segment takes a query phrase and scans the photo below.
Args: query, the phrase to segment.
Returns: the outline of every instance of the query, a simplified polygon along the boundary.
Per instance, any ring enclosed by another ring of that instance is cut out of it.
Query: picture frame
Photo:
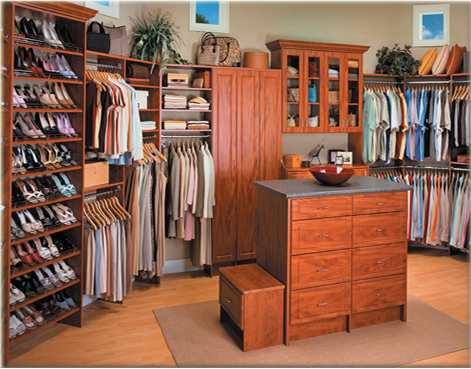
[[[119,1],[113,1],[109,0],[111,1],[84,1],[84,6],[90,8],[97,10],[98,10],[99,14],[114,18],[119,19]]]
[[[426,47],[443,46],[449,44],[450,34],[450,4],[440,4],[438,5],[421,5],[413,6],[413,47]]]
[[[345,152],[338,152],[337,154],[338,156],[342,156],[343,160],[343,164],[346,165],[351,165],[353,164],[352,157],[352,152],[348,152],[344,151]]]
[[[190,1],[190,25],[189,27],[190,31],[198,31],[224,33],[229,33],[229,1],[205,1],[198,0],[194,1]]]
[[[340,155],[336,156],[335,159],[334,164],[337,165],[342,165],[344,164],[343,157]]]
[[[338,156],[338,152],[342,152],[344,150],[334,149],[332,150],[328,150],[328,160],[330,164],[334,164],[335,162],[336,157]]]

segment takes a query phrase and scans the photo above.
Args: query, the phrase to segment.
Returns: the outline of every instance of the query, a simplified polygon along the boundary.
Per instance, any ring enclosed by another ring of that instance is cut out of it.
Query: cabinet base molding
[[[373,325],[385,323],[393,321],[398,320],[406,321],[406,316],[404,313],[407,305],[399,305],[401,306],[396,306],[362,313],[352,314],[351,319],[351,328],[354,329],[365,327]]]
[[[319,320],[302,324],[294,325],[290,326],[290,341],[294,341],[338,332],[345,331],[349,332],[349,315],[329,319]]]

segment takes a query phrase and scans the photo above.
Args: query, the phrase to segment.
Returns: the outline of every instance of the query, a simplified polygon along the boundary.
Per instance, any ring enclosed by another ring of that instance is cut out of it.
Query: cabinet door
[[[280,179],[280,159],[282,159],[282,148],[280,127],[281,119],[281,93],[280,89],[281,83],[281,72],[273,70],[260,71],[259,108],[260,123],[259,138],[260,161],[259,168],[259,180],[275,180]],[[312,178],[311,172],[307,172],[308,178]]]
[[[258,71],[248,71],[238,70],[237,89],[237,197],[231,198],[232,206],[237,208],[237,260],[252,259],[256,257],[255,251],[256,235],[256,217],[257,193],[256,188],[253,184],[259,177],[259,142],[260,128],[259,105],[260,76]],[[235,204],[233,199],[237,199]]]
[[[345,80],[346,79],[344,63],[344,54],[329,52],[325,54],[326,59],[325,68],[327,75],[327,85],[325,95],[327,109],[326,118],[326,127],[325,132],[345,132],[345,112],[346,106],[342,102],[346,101]]]
[[[283,74],[282,79],[284,82],[282,94],[283,107],[282,120],[283,133],[302,133],[304,129],[303,124],[306,117],[303,115],[304,109],[304,102],[300,95],[303,88],[303,77],[304,65],[303,50],[291,50],[289,49],[282,52],[282,61],[281,65]],[[294,68],[293,71],[297,69],[297,75],[290,75],[288,72],[288,67]],[[288,118],[290,117],[294,118],[294,120]]]
[[[213,228],[213,263],[236,261],[237,221],[237,207],[234,201],[237,195],[236,161],[237,135],[237,71],[228,69],[213,69],[213,87],[216,92],[213,97],[213,155],[215,167],[215,190],[216,204],[214,208]]]
[[[325,53],[314,51],[304,51],[303,61],[304,69],[301,75],[303,79],[301,95],[303,114],[300,114],[303,120],[302,124],[306,133],[311,133],[324,132],[326,127],[325,108],[326,108],[325,91],[327,76],[327,70],[325,64]]]
[[[361,88],[363,84],[362,73],[363,68],[362,63],[363,58],[361,54],[352,54],[344,54],[345,82],[346,95],[347,99],[345,102],[346,109],[344,111],[346,115],[341,119],[344,119],[345,132],[362,132],[362,108],[363,104],[362,99],[362,90]]]

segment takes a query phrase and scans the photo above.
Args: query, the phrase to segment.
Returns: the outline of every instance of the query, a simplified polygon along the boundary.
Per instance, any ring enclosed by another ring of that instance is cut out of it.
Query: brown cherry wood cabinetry
[[[8,102],[1,109],[3,157],[2,170],[3,186],[2,197],[5,208],[2,212],[2,232],[1,237],[2,249],[2,363],[7,366],[9,359],[9,348],[22,340],[31,336],[57,322],[77,327],[82,327],[82,260],[83,228],[82,224],[84,196],[83,168],[84,164],[85,72],[86,25],[89,19],[94,17],[97,11],[67,2],[25,1],[2,2],[2,63],[7,69],[2,75],[2,102]],[[10,281],[18,276],[25,275],[62,259],[75,271],[77,279],[46,292],[29,296],[22,302],[13,306],[9,305]],[[10,314],[16,310],[66,288],[77,306],[67,311],[63,310],[58,314],[46,320],[45,324],[16,337],[9,342],[9,324]],[[46,228],[44,232],[19,238],[11,238],[10,218],[16,211],[28,209],[32,211],[40,205],[52,205],[59,202],[70,207],[77,222],[72,224]],[[46,144],[53,143],[67,147],[78,164],[71,167],[63,167],[52,170],[29,170],[25,173],[12,174],[12,158],[13,148],[18,148],[22,145]],[[61,172],[65,173],[77,190],[77,194],[70,197],[52,198],[48,197],[45,202],[33,203],[26,202],[11,204],[12,180],[25,179]],[[13,136],[13,123],[17,114],[36,114],[45,112],[58,113],[67,113],[77,136],[72,138],[61,136],[54,138],[27,138],[19,139]],[[46,235],[54,234],[61,231],[75,247],[73,251],[64,253],[50,261],[35,262],[33,266],[24,266],[20,268],[10,268],[10,250],[16,245]],[[12,106],[13,86],[37,85],[41,87],[55,82],[63,83],[77,109],[52,109]],[[14,30],[15,16],[18,23],[21,18],[31,19],[37,23],[44,21],[66,25],[69,29],[76,47],[64,49],[60,49],[15,35]],[[23,70],[16,71],[12,63],[21,46],[31,50],[37,57],[45,53],[52,53],[65,57],[77,78],[70,79],[59,76],[37,74]]]
[[[281,157],[281,136],[279,128],[280,123],[281,97],[279,90],[281,79],[281,72],[277,70],[268,70],[221,68],[212,68],[214,121],[213,136],[213,153],[216,177],[216,204],[214,208],[213,229],[213,264],[227,263],[232,265],[238,261],[256,259],[256,215],[257,199],[253,181],[274,179],[278,179],[280,174],[279,161]]]
[[[292,197],[283,195],[291,188],[287,184],[281,191],[279,186],[258,182],[257,222],[259,226],[257,263],[285,285],[285,345],[292,341],[337,332],[400,319],[406,322],[407,192],[397,189],[379,193],[356,193],[335,195],[335,191],[331,191],[328,196]],[[360,177],[358,183],[371,182],[369,177]]]

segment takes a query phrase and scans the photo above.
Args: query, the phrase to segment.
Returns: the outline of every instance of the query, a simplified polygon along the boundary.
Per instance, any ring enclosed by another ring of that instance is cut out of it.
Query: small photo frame
[[[334,164],[337,165],[342,165],[344,164],[343,157],[341,155],[337,155],[335,158]]]
[[[343,160],[343,164],[346,165],[352,165],[352,152],[337,152],[338,156],[342,156]]]
[[[328,155],[329,163],[331,164],[335,164],[335,158],[337,157],[338,153],[338,152],[342,152],[344,150],[334,149],[328,151]]]

